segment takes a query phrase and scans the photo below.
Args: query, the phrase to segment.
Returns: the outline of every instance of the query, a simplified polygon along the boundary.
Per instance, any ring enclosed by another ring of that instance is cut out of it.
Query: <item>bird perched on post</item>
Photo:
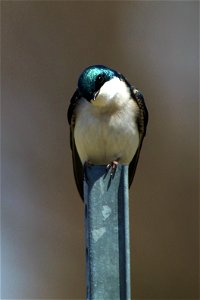
[[[129,188],[133,180],[137,165],[144,136],[145,136],[148,119],[148,113],[142,93],[132,86],[122,74],[108,67],[101,65],[93,65],[85,69],[81,74],[78,81],[78,86],[73,96],[72,96],[68,110],[68,121],[70,125],[70,143],[72,151],[73,167],[76,184],[80,195],[83,200],[83,169],[85,163],[100,165],[107,165],[111,170],[111,177],[113,176],[118,163],[129,165]]]

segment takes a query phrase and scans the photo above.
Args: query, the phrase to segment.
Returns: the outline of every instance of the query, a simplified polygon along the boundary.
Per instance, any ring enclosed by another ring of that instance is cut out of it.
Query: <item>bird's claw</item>
[[[107,172],[110,170],[110,177],[113,178],[114,178],[118,164],[119,164],[118,161],[113,161],[109,164],[108,164],[106,168]]]

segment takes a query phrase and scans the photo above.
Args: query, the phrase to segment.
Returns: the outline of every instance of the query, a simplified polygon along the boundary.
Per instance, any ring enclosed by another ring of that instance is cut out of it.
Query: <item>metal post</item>
[[[127,300],[131,298],[130,293],[130,252],[129,229],[129,211],[128,188],[128,167],[123,165],[118,165],[114,178],[110,178],[110,172],[106,173],[106,166],[87,165],[85,168],[84,191],[85,211],[86,252],[87,291],[87,300],[107,300]]]

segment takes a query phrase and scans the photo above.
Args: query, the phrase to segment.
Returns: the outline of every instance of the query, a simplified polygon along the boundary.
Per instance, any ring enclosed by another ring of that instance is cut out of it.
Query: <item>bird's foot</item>
[[[110,177],[113,178],[114,178],[114,176],[116,172],[117,167],[119,163],[118,160],[114,160],[116,161],[113,161],[109,164],[108,164],[106,168],[107,172],[110,170]]]

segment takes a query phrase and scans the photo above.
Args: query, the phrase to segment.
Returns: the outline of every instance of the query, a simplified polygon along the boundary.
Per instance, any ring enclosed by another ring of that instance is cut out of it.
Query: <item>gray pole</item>
[[[106,173],[106,166],[87,165],[85,168],[84,193],[85,209],[85,224],[86,246],[86,262],[87,284],[87,299],[106,300],[126,300],[131,299],[130,292],[130,251],[129,226],[128,171],[128,166],[118,165],[114,178],[110,179],[110,172]]]

